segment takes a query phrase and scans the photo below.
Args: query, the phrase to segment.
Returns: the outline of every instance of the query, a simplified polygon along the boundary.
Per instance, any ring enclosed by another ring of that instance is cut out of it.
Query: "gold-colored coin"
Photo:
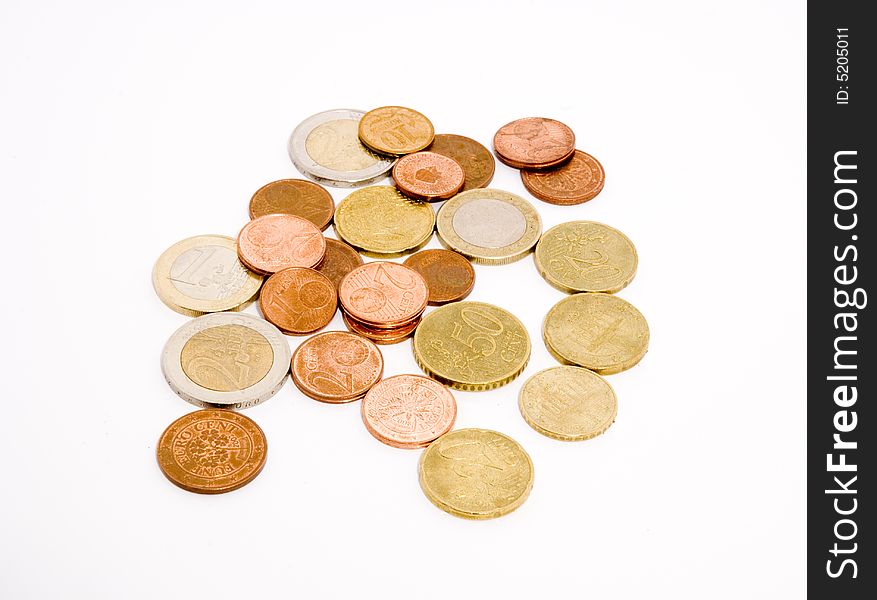
[[[521,373],[529,360],[531,348],[528,334],[520,320],[506,310],[486,303],[476,302],[456,302],[438,308],[425,316],[415,332],[413,343],[414,356],[419,366],[431,377],[453,388],[468,391],[479,391],[493,389],[509,383]]]
[[[645,318],[633,305],[614,295],[599,293],[583,293],[570,296],[557,303],[546,315],[543,325],[543,339],[549,352],[562,363],[578,365],[604,375],[621,372],[637,364],[647,352],[649,340],[649,329]]]
[[[194,317],[207,313],[240,310],[248,305],[258,292],[262,282],[262,277],[243,266],[238,257],[236,243],[233,238],[219,235],[203,235],[185,239],[168,248],[159,258],[154,267],[152,275],[154,289],[162,301],[173,310],[185,315]]]
[[[370,186],[353,192],[340,202],[335,213],[334,227],[337,234],[344,241],[367,254],[382,258],[402,255],[420,248],[431,238],[435,224],[435,212],[429,203],[416,202],[405,197],[393,186]]]
[[[527,498],[533,485],[534,473],[533,464],[528,454],[516,441],[501,433],[483,429],[462,429],[447,433],[436,440],[422,453],[419,463],[419,479],[422,490],[428,499],[439,508],[455,516],[470,519],[488,519],[503,516],[517,509]]]
[[[617,416],[617,398],[612,388],[606,380],[589,370],[574,366],[557,366],[538,372],[527,380],[522,387],[519,396],[519,407],[525,421],[539,433],[558,440],[567,441],[587,440],[605,432]]]
[[[444,203],[437,215],[437,231],[442,244],[477,263],[488,264],[506,264],[519,260],[528,254],[538,242],[542,229],[540,216],[531,204],[519,196],[502,190],[485,188],[470,190],[457,195]]]
[[[359,122],[358,131],[360,141],[367,147],[374,151],[391,156],[400,156],[420,151],[428,147],[432,143],[434,136],[434,129],[430,120],[420,113],[408,108],[397,106],[385,106],[367,112]]]
[[[201,387],[218,392],[230,392],[249,388],[263,379],[273,366],[274,358],[273,350],[268,340],[257,331],[241,325],[229,324],[206,329],[195,333],[183,346],[180,356],[180,363],[184,372],[188,378]],[[217,351],[217,344],[228,339],[236,339],[238,352],[224,353]],[[241,354],[246,355],[249,360],[244,370],[240,364]]]
[[[622,232],[603,224],[589,221],[574,221],[557,225],[543,234],[535,249],[535,262],[540,275],[553,286],[567,293],[586,292],[597,292],[614,293],[627,286],[635,275],[638,262],[637,253],[633,244]]]

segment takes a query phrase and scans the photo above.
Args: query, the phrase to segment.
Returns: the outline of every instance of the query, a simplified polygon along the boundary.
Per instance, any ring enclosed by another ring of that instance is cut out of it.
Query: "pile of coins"
[[[541,333],[547,349],[562,365],[537,372],[524,383],[518,396],[521,415],[534,430],[561,441],[586,440],[604,432],[617,417],[617,397],[603,376],[625,370],[639,362],[648,349],[649,328],[638,310],[614,294],[629,284],[637,271],[637,252],[628,237],[610,226],[583,220],[564,222],[543,233],[540,215],[528,200],[507,191],[487,188],[497,168],[492,153],[479,142],[460,135],[436,134],[430,120],[413,109],[389,105],[369,111],[331,110],[309,117],[294,130],[287,145],[291,161],[307,179],[284,179],[261,186],[249,201],[249,220],[235,238],[205,234],[178,242],[162,254],[152,271],[155,290],[167,307],[192,318],[173,334],[162,351],[161,368],[173,392],[202,409],[175,420],[158,440],[157,459],[162,472],[176,485],[199,494],[236,490],[257,476],[265,464],[268,446],[260,426],[238,412],[276,395],[290,374],[297,389],[311,399],[332,404],[359,401],[364,428],[380,442],[402,449],[424,448],[419,464],[419,482],[426,497],[442,510],[460,517],[482,519],[505,515],[524,503],[533,484],[534,464],[519,443],[504,434],[484,429],[453,429],[458,405],[451,390],[486,391],[508,384],[526,370],[531,351],[530,337],[521,320],[500,306],[464,300],[476,284],[472,263],[499,266],[534,253],[537,271],[551,285],[568,295],[547,312]],[[572,129],[554,119],[523,118],[499,128],[492,142],[497,158],[520,171],[524,187],[535,197],[556,205],[576,205],[592,199],[602,190],[605,174],[598,160],[576,148]],[[409,340],[421,373],[386,376],[380,345]],[[389,175],[394,185],[369,185],[347,195],[337,206],[322,184],[340,187],[366,186]],[[347,331],[322,331],[340,308]],[[420,250],[436,233],[445,249]],[[240,312],[257,298],[261,317]],[[291,353],[287,336],[308,336]],[[339,240],[324,236],[330,223]]]

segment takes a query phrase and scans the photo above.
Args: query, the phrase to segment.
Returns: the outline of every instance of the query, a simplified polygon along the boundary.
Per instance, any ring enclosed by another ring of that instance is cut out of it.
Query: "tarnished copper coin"
[[[312,269],[300,267],[292,267],[278,272],[270,276],[262,287],[259,303],[260,310],[265,318],[286,334],[295,335],[302,335],[314,332],[326,326],[332,319],[337,309],[337,294],[336,287],[328,277]]]
[[[347,314],[343,314],[343,320],[348,329],[355,334],[362,336],[380,345],[392,345],[403,341],[411,337],[414,333],[421,320],[420,316],[410,323],[393,328],[375,328],[367,326],[360,322],[350,318]]]
[[[334,201],[327,190],[315,183],[300,179],[284,179],[269,183],[257,190],[250,200],[249,211],[251,219],[270,214],[289,214],[301,217],[311,222],[321,230],[325,230],[331,222],[334,212]]]
[[[557,205],[573,205],[582,203],[594,198],[603,189],[605,174],[603,167],[593,156],[579,150],[575,150],[573,157],[563,165],[545,171],[521,171],[522,182],[528,191],[534,196],[544,201]]]
[[[434,136],[434,129],[432,123],[422,114],[409,108],[397,106],[386,106],[371,110],[364,115],[359,122],[358,131],[360,141],[367,147],[376,152],[393,156],[400,156],[423,150],[432,143]]]
[[[494,148],[500,160],[511,167],[522,169],[545,169],[561,164],[573,155],[575,148],[575,135],[569,127],[556,120],[538,117],[531,117],[517,120],[505,125],[498,130],[494,138]]]
[[[264,275],[271,274],[289,267],[316,267],[323,259],[326,249],[325,239],[320,230],[310,221],[297,216],[281,214],[270,214],[253,219],[243,227],[237,239],[238,253],[242,263],[252,270]]]
[[[238,489],[253,480],[261,471],[266,461],[267,445],[263,431],[255,422],[241,414],[229,410],[215,409],[204,409],[187,414],[173,422],[160,437],[157,448],[157,458],[160,469],[171,482],[188,491],[207,494],[218,494]]]
[[[461,300],[470,294],[474,286],[475,278],[475,272],[469,260],[457,252],[441,249],[430,249],[415,253],[405,260],[403,264],[418,272],[425,280],[429,289],[428,304],[433,305],[439,305]]]
[[[360,265],[364,264],[362,256],[351,246],[341,241],[330,238],[326,238],[326,253],[322,263],[315,269],[325,275],[330,279],[337,288],[345,275]]]
[[[398,160],[392,170],[392,177],[397,188],[404,194],[412,199],[430,201],[446,199],[452,197],[463,188],[465,175],[463,168],[456,160],[440,154],[431,152],[417,152],[403,157]]]
[[[372,387],[362,400],[361,413],[366,428],[376,439],[390,446],[407,449],[422,448],[452,429],[456,416],[456,402],[449,389],[431,378],[418,375],[396,375],[382,380]]]
[[[373,385],[381,379],[384,364],[381,352],[372,342],[355,334],[341,331],[332,331],[318,334],[306,340],[300,345],[292,356],[291,367],[292,378],[297,387],[305,394],[314,399],[329,403],[341,403],[348,402],[361,398]]]
[[[432,143],[426,150],[452,158],[462,166],[465,174],[465,179],[462,191],[485,187],[492,181],[495,171],[495,159],[488,149],[478,142],[468,137],[452,134],[436,134]]]
[[[427,285],[422,276],[412,269],[398,263],[377,261],[368,263],[351,271],[342,281],[339,290],[339,300],[344,311],[357,320],[369,326],[390,327],[407,323],[421,314],[427,305],[428,295]]]

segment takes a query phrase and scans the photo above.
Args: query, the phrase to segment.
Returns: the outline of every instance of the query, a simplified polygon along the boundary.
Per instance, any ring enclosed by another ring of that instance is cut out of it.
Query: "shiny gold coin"
[[[584,292],[596,292],[615,293],[628,285],[636,273],[638,261],[636,249],[630,240],[622,232],[603,224],[590,221],[572,221],[555,226],[543,234],[535,249],[535,262],[540,275],[553,286],[567,293]]]
[[[647,352],[649,340],[649,328],[643,315],[631,304],[616,296],[600,293],[583,293],[570,296],[557,303],[546,315],[543,325],[543,339],[549,352],[562,363],[578,365],[604,375],[621,372],[637,364]]]
[[[370,186],[353,192],[340,202],[335,213],[334,227],[337,234],[344,241],[367,254],[383,258],[401,255],[419,248],[431,239],[435,224],[435,212],[428,203],[415,202],[403,196],[394,186]]]
[[[423,115],[415,110],[398,106],[385,106],[367,112],[359,122],[358,131],[360,141],[367,147],[374,151],[391,156],[400,156],[423,150],[432,143],[434,136],[434,129],[432,123]]]
[[[493,389],[509,383],[521,373],[529,360],[531,348],[529,336],[523,324],[514,315],[503,309],[484,302],[457,302],[440,307],[425,316],[415,331],[413,346],[415,359],[424,372],[435,379],[453,388],[468,391],[479,391]]]
[[[419,463],[419,479],[422,490],[428,499],[439,508],[455,516],[470,519],[488,519],[503,516],[517,509],[527,498],[532,488],[534,477],[533,464],[528,454],[516,441],[501,433],[483,429],[462,429],[447,433],[436,440],[422,453]]]
[[[519,196],[502,190],[486,188],[467,191],[457,195],[445,202],[438,212],[436,224],[439,237],[442,244],[477,263],[488,264],[507,264],[518,260],[529,254],[538,241],[542,230],[540,215],[531,204]]]
[[[241,325],[229,324],[206,329],[193,334],[183,347],[180,356],[180,363],[185,374],[191,381],[204,388],[219,392],[229,392],[249,388],[263,379],[273,366],[274,358],[273,350],[268,340],[255,330]],[[237,352],[224,353],[217,351],[218,340],[236,339]],[[247,359],[246,366],[241,362],[244,355]]]
[[[519,407],[525,421],[534,429],[545,436],[564,441],[587,440],[605,432],[614,421],[617,413],[617,400],[613,389],[605,379],[587,369],[573,366],[559,366],[540,371],[528,379],[522,387],[519,396]]]

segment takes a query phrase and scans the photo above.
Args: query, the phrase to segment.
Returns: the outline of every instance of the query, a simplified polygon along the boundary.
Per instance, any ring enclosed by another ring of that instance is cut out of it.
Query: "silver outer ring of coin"
[[[264,320],[255,316],[243,313],[212,313],[191,320],[177,330],[166,343],[161,359],[161,368],[166,380],[174,392],[188,402],[200,407],[213,408],[242,409],[257,405],[274,395],[284,384],[290,369],[291,353],[287,340],[275,326]],[[271,346],[274,354],[273,364],[266,375],[254,385],[242,390],[223,392],[211,390],[198,385],[188,377],[182,369],[181,356],[183,348],[192,336],[204,330],[225,325],[239,325],[253,330],[264,336]]]
[[[317,163],[308,155],[306,148],[306,141],[312,131],[319,126],[330,121],[341,120],[354,120],[359,121],[366,111],[350,109],[336,109],[315,114],[301,122],[293,131],[288,142],[288,153],[293,164],[302,174],[316,182],[337,187],[354,187],[364,185],[386,177],[397,160],[376,155],[379,160],[376,164],[368,168],[355,171],[340,171],[328,168]]]

